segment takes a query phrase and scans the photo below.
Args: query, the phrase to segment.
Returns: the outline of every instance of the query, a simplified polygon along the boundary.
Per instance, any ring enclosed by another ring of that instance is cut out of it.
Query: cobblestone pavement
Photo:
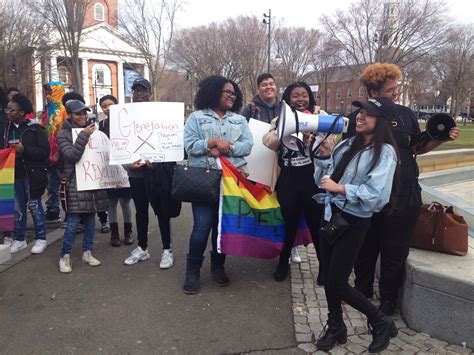
[[[318,262],[314,248],[312,244],[306,248],[299,246],[299,252],[303,262],[299,264],[292,264],[291,271],[291,285],[295,331],[297,343],[299,348],[309,353],[325,353],[316,350],[315,341],[319,336],[327,319],[328,309],[323,287],[318,286],[315,282],[318,270]],[[393,318],[399,330],[397,337],[392,339],[390,345],[384,354],[392,353],[419,354],[474,354],[470,349],[448,343],[417,332],[407,327],[397,310]],[[368,334],[365,316],[348,305],[343,305],[344,317],[348,332],[348,340],[346,344],[334,348],[330,354],[354,354],[367,353],[367,349],[372,339],[371,335]]]

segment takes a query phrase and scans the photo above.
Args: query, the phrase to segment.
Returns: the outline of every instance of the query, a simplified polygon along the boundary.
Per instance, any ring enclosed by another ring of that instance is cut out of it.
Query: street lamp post
[[[18,77],[16,61],[16,56],[14,53],[12,63],[12,72],[14,75],[15,80],[15,84],[18,89],[19,86]]]
[[[266,25],[268,25],[268,56],[267,71],[269,74],[270,70],[270,65],[271,45],[271,9],[269,9],[268,15],[264,13],[263,16],[264,16],[263,23]]]
[[[97,123],[98,121],[98,107],[97,109],[98,103],[98,95],[97,84],[98,74],[97,70],[94,74],[94,96],[95,100],[94,111],[96,119]]]

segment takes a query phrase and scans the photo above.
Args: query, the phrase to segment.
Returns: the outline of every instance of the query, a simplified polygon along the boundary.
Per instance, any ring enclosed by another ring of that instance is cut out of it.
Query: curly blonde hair
[[[364,71],[359,78],[360,82],[366,86],[368,94],[370,90],[379,91],[383,86],[386,80],[398,80],[402,78],[402,73],[400,69],[397,65],[393,64],[385,63],[375,63],[368,66]]]

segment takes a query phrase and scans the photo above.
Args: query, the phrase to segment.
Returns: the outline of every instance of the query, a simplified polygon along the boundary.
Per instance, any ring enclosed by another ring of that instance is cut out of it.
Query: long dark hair
[[[373,170],[379,161],[382,150],[383,144],[386,143],[391,145],[395,151],[397,156],[397,165],[394,178],[394,185],[396,189],[392,189],[392,194],[398,188],[398,172],[399,152],[393,136],[391,127],[386,119],[379,117],[376,120],[376,124],[373,133],[373,138],[370,144],[373,145],[374,152],[368,172],[369,173]],[[368,146],[364,143],[363,134],[356,134],[349,149],[345,152],[336,166],[330,178],[338,183],[344,173],[348,165],[353,158],[358,155],[356,169],[358,169],[360,159],[362,154],[358,154],[360,152]]]
[[[290,105],[290,100],[292,91],[296,88],[300,87],[306,90],[308,94],[309,98],[309,103],[308,110],[314,113],[316,102],[313,94],[312,93],[311,89],[307,83],[300,81],[302,82],[297,82],[293,83],[286,87],[286,88],[283,94],[282,99],[283,100],[289,105]]]

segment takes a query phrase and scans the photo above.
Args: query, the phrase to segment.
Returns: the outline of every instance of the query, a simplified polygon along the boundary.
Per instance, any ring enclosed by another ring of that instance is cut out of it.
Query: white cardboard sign
[[[110,106],[110,137],[111,145],[110,164],[129,164],[139,160],[148,160],[152,162],[164,162],[181,161],[184,157],[184,145],[183,141],[184,123],[184,103],[170,102],[145,102],[141,103],[118,104]]]
[[[109,160],[110,142],[106,134],[96,129],[90,137],[80,161],[76,163],[75,168],[77,187],[77,191],[130,187],[129,182],[128,175],[125,169],[120,165],[113,166],[109,164]],[[73,142],[75,142],[82,129],[76,128],[72,130]]]
[[[265,146],[262,142],[263,135],[268,132],[271,127],[270,124],[251,118],[249,121],[249,127],[252,133],[254,142],[251,153],[246,159],[248,165],[249,175],[248,179],[268,186],[272,186],[272,181],[273,169],[275,161],[275,152]]]

